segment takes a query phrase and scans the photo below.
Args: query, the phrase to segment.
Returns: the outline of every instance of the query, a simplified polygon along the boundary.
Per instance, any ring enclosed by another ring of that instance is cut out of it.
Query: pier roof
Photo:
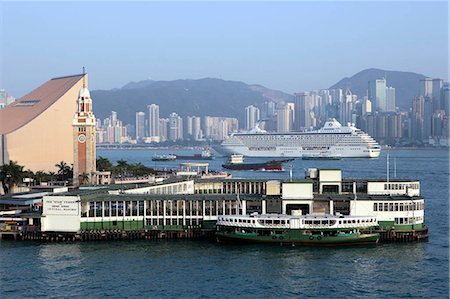
[[[97,194],[95,195],[91,194],[86,196],[80,195],[81,202],[100,201],[127,201],[150,200],[209,200],[213,201],[218,200],[234,200],[237,198],[236,194],[120,194],[116,195],[104,194]],[[263,198],[263,196],[258,194],[240,194],[239,196],[240,200],[257,200]]]

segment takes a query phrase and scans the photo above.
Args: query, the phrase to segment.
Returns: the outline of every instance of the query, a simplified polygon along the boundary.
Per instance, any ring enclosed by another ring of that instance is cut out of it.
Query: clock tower
[[[73,146],[74,144],[73,184],[78,185],[82,183],[91,183],[92,181],[93,172],[96,171],[96,134],[95,117],[92,111],[92,101],[90,97],[90,92],[86,86],[87,74],[85,73],[83,67],[83,86],[79,92],[77,103],[77,109],[73,119]]]

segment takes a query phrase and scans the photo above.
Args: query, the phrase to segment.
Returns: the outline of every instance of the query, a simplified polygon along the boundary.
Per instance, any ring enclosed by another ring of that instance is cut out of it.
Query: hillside
[[[134,124],[136,111],[146,111],[146,106],[153,103],[160,105],[160,115],[166,118],[171,112],[176,112],[182,116],[194,115],[199,116],[211,115],[215,116],[236,117],[243,122],[245,106],[259,104],[267,100],[282,101],[292,101],[292,95],[269,89],[259,85],[249,85],[242,82],[221,80],[221,79],[206,78],[195,80],[154,81],[150,80],[128,83],[120,89],[106,90],[95,90],[91,92],[96,117],[103,119],[113,111],[118,112],[120,119],[127,123]]]
[[[410,109],[413,97],[418,95],[419,91],[419,80],[427,77],[424,75],[410,72],[390,71],[372,68],[361,71],[349,78],[344,78],[329,88],[331,89],[340,88],[345,90],[348,86],[353,94],[357,94],[359,99],[366,95],[369,81],[385,77],[387,81],[387,85],[396,88],[396,106],[400,107],[400,110],[407,111]]]

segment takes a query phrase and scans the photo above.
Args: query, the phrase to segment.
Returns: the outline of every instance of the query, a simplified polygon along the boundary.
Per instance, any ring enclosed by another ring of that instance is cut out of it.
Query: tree
[[[99,156],[99,157],[96,161],[97,169],[100,171],[111,171],[113,167],[112,163],[109,160],[109,159]]]
[[[85,184],[87,183],[89,179],[89,175],[85,172],[84,172],[80,174],[79,175],[78,177],[80,185]]]
[[[6,193],[10,193],[14,188],[16,186],[20,183],[24,176],[24,169],[23,171],[24,166],[19,165],[16,161],[11,161],[7,164],[0,166],[0,179],[5,187],[6,187]]]
[[[43,180],[45,180],[48,176],[49,175],[42,171],[37,171],[34,175],[34,180],[39,183],[39,185],[41,184]]]
[[[117,162],[117,166],[115,168],[115,173],[121,175],[119,176],[124,177],[126,174],[129,167],[127,161],[123,160],[118,160]]]
[[[65,181],[70,177],[74,174],[73,173],[72,169],[66,162],[62,161],[54,166],[58,168],[58,172],[57,172],[59,181],[60,180]]]

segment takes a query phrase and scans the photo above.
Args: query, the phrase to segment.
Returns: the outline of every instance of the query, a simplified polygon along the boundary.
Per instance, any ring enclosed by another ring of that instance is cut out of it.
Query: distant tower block
[[[87,74],[85,74],[83,67],[83,86],[79,92],[77,103],[77,110],[73,118],[73,133],[74,157],[73,172],[74,186],[83,183],[92,182],[92,177],[93,173],[96,169],[96,140],[95,117],[92,111],[92,102],[90,97],[90,93],[86,85]]]

